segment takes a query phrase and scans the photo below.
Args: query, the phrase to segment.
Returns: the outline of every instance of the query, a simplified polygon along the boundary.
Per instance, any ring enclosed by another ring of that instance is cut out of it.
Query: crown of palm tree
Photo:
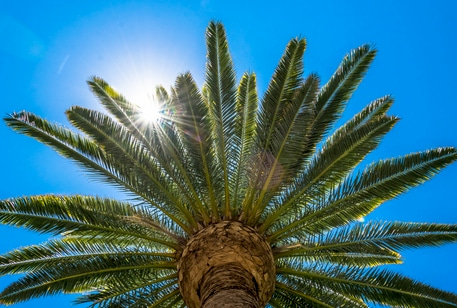
[[[379,266],[402,263],[400,251],[407,248],[439,245],[457,240],[457,225],[372,221],[362,223],[358,221],[383,203],[429,179],[441,169],[457,159],[456,148],[440,148],[375,162],[363,168],[356,168],[398,121],[397,117],[385,114],[394,102],[391,96],[376,99],[339,128],[334,129],[334,125],[374,58],[376,51],[366,44],[350,52],[327,83],[321,86],[317,75],[303,76],[303,58],[306,42],[301,38],[290,40],[262,99],[258,100],[255,74],[246,72],[237,83],[222,23],[210,22],[206,33],[207,53],[206,80],[201,91],[189,73],[179,75],[170,92],[158,86],[155,98],[162,108],[162,118],[145,123],[141,108],[127,100],[100,78],[94,77],[88,81],[90,88],[110,114],[75,106],[66,111],[69,120],[82,134],[47,121],[29,112],[13,113],[4,120],[13,129],[46,144],[91,172],[96,179],[115,185],[132,196],[129,202],[100,197],[47,195],[0,200],[0,223],[19,226],[52,236],[48,242],[14,250],[0,257],[0,274],[26,273],[0,293],[0,303],[9,304],[56,293],[82,293],[77,302],[100,307],[196,307],[204,299],[189,299],[197,293],[185,289],[185,279],[217,289],[220,282],[205,282],[210,271],[194,272],[193,263],[183,261],[195,245],[203,245],[210,230],[224,229],[231,242],[239,245],[246,239],[265,243],[274,263],[258,262],[274,276],[263,280],[252,274],[256,289],[262,289],[255,294],[260,306],[277,307],[366,307],[371,304],[405,307],[457,307],[457,296],[410,279]],[[235,257],[240,246],[232,251]]]

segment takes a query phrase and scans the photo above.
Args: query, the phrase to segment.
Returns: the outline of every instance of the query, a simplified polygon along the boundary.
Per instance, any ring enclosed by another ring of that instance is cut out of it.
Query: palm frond
[[[382,265],[397,264],[403,263],[399,254],[387,249],[379,249],[374,253],[356,251],[356,252],[340,250],[322,249],[313,249],[311,248],[307,250],[303,249],[297,251],[291,256],[287,256],[281,255],[277,257],[278,263],[285,264],[294,264],[298,262],[309,263],[335,264],[345,266],[353,266],[365,268],[366,267],[374,267]]]
[[[0,223],[8,225],[27,228],[35,231],[57,235],[65,232],[70,233],[83,232],[87,236],[97,237],[106,234],[123,238],[127,237],[131,239],[143,239],[175,249],[179,249],[178,238],[171,238],[159,228],[149,228],[130,222],[122,217],[144,216],[146,214],[136,211],[130,204],[108,199],[77,196],[61,196],[45,195],[47,196],[26,197],[0,201]],[[162,222],[156,221],[157,226],[161,226]]]
[[[131,182],[132,176],[126,177],[117,170],[123,166],[112,159],[97,143],[90,139],[81,135],[75,133],[70,130],[58,125],[52,124],[45,120],[29,112],[21,112],[19,113],[14,113],[9,117],[4,119],[7,125],[17,131],[32,137],[37,140],[52,147],[60,154],[75,161],[82,166],[88,169],[94,175],[103,180],[115,185],[128,193],[132,194],[142,202],[146,202],[158,209],[167,216],[162,218],[172,220],[184,230],[191,234],[190,228],[179,219],[176,215],[181,215],[173,208],[165,209],[162,205],[149,197],[146,193],[148,190],[134,182]]]
[[[378,117],[385,115],[390,108],[394,102],[393,96],[386,95],[371,102],[358,113],[355,115],[347,122],[341,127],[336,130],[334,134],[338,135],[340,131],[344,130],[349,131],[355,130],[358,127]]]
[[[372,164],[363,171],[352,177],[346,178],[339,186],[332,190],[319,202],[307,206],[299,218],[290,223],[286,221],[279,225],[278,229],[268,239],[273,242],[285,237],[290,236],[296,232],[314,235],[329,229],[344,225],[368,214],[383,202],[387,201],[428,180],[439,171],[457,159],[457,149],[451,148],[442,148],[406,155],[402,157],[380,161]]]
[[[252,214],[257,204],[261,204],[264,196],[272,188],[270,184],[273,179],[275,172],[277,166],[275,162],[276,155],[272,146],[275,131],[277,130],[278,122],[283,119],[284,112],[288,107],[293,98],[295,91],[300,85],[302,81],[303,67],[303,60],[302,58],[306,45],[305,39],[293,39],[289,43],[277,67],[263,98],[259,109],[257,129],[258,147],[257,160],[260,164],[251,180],[248,193],[248,197],[243,206],[243,211],[249,219]],[[253,205],[255,195],[258,190],[260,195],[256,197]],[[263,165],[267,169],[262,169]]]
[[[418,248],[428,246],[438,246],[443,244],[457,241],[457,225],[423,223],[371,221],[366,223],[359,223],[335,229],[323,235],[319,235],[312,237],[308,236],[300,239],[300,243],[293,242],[283,247],[276,247],[275,254],[276,258],[298,256],[309,253],[324,254],[328,252],[349,253],[385,254],[388,256],[399,256],[395,251],[411,248]]]
[[[233,150],[238,155],[235,159],[236,163],[230,167],[234,172],[232,183],[233,198],[232,207],[234,212],[239,213],[241,209],[242,198],[245,194],[248,183],[248,170],[253,160],[252,154],[255,143],[256,131],[256,121],[258,105],[258,100],[256,84],[256,75],[253,73],[245,73],[242,77],[239,84],[236,103],[235,132],[232,141],[234,143]]]
[[[299,278],[278,275],[276,284],[278,289],[287,292],[287,297],[293,298],[299,306],[304,305],[311,305],[311,307],[354,307],[365,308],[368,306],[359,298],[343,292],[339,292],[329,286],[324,288],[320,288],[312,283],[306,284]]]
[[[268,192],[263,195],[264,200],[257,202],[254,208],[251,223],[255,223],[257,221],[273,195],[283,187],[291,182],[296,174],[301,172],[303,153],[306,147],[308,131],[314,115],[311,106],[314,104],[317,93],[319,80],[315,75],[311,75],[306,80],[295,92],[294,96],[291,102],[284,108],[282,117],[278,120],[276,129],[273,136],[267,161],[266,168],[255,166],[266,174],[262,176],[262,181],[268,182]],[[261,198],[262,194],[258,197]]]
[[[76,301],[76,303],[92,303],[89,307],[146,307],[153,304],[169,292],[175,289],[177,284],[177,275],[175,274],[163,275],[165,274],[159,274],[157,278],[149,277],[142,278],[134,277],[126,277],[125,280],[118,281],[106,285],[98,291],[79,297]]]
[[[297,175],[302,173],[306,167],[305,164],[307,163],[306,154],[309,150],[309,137],[311,133],[311,127],[316,115],[315,112],[315,107],[316,101],[319,91],[320,78],[315,74],[310,74],[296,92],[293,100],[299,102],[300,108],[291,129],[288,142],[284,144],[285,150],[284,149],[285,157],[281,159],[283,164],[287,165],[287,176],[284,176],[283,181],[285,186],[295,179]],[[282,122],[287,123],[293,114],[293,108],[290,107]],[[277,137],[278,141],[282,141],[281,133],[280,131]]]
[[[129,276],[133,276],[140,277],[148,275],[155,275],[156,270],[168,274],[175,272],[176,265],[174,261],[155,261],[154,259],[143,256],[138,258],[126,258],[113,256],[113,259],[91,259],[72,264],[67,264],[56,267],[30,272],[15,282],[11,284],[0,293],[0,302],[12,304],[31,299],[36,297],[56,294],[61,292],[68,293],[78,293],[90,291],[114,280],[119,281]]]
[[[312,284],[318,289],[330,288],[336,292],[353,297],[359,298],[365,302],[404,307],[457,307],[457,295],[448,292],[442,291],[386,270],[370,269],[350,268],[335,266],[316,266],[309,268],[303,268],[302,263],[297,263],[295,267],[281,267],[277,269],[277,274],[281,277],[297,277],[303,280],[302,285]]]
[[[157,135],[149,129],[150,127],[146,125],[146,130],[141,129],[145,127],[142,123],[141,119],[143,110],[138,106],[128,101],[125,97],[120,94],[104,80],[96,76],[92,76],[87,82],[92,92],[111,115],[121,124],[137,139],[146,145],[150,146],[154,143],[157,143]]]
[[[281,308],[285,306],[289,306],[285,303],[284,304],[284,300],[279,300],[277,299],[278,295],[278,292],[277,292],[275,293],[274,293],[267,306],[265,307],[270,308]],[[308,307],[306,306],[301,306],[304,307]],[[291,307],[294,307],[292,306],[288,305]]]
[[[230,219],[231,216],[230,203],[229,175],[234,167],[235,161],[234,153],[233,149],[235,145],[231,142],[235,132],[236,100],[236,77],[228,47],[225,31],[223,25],[217,22],[210,22],[206,32],[207,58],[205,87],[207,91],[208,106],[210,111],[213,140],[215,143],[214,150],[221,169],[224,193],[219,201],[224,208],[223,212],[226,219]]]
[[[149,304],[149,308],[160,307],[166,306],[169,307],[174,307],[175,303],[180,301],[181,297],[181,296],[180,292],[178,288],[176,288],[170,292],[166,292],[161,298],[155,301],[150,305]],[[143,307],[141,306],[135,306],[138,307]]]
[[[199,189],[199,194],[208,197],[203,200],[208,207],[202,214],[205,223],[209,223],[210,218],[208,212],[210,208],[214,218],[219,219],[220,215],[219,208],[220,192],[225,190],[218,189],[222,182],[218,175],[220,170],[217,170],[213,155],[211,130],[209,122],[206,116],[208,113],[208,107],[204,102],[195,82],[190,74],[179,75],[176,81],[174,96],[172,99],[171,105],[176,112],[173,118],[174,122],[183,142],[187,149],[191,165],[194,170],[200,170],[199,174],[201,175]]]
[[[348,101],[360,83],[374,58],[376,53],[375,49],[368,45],[363,45],[358,48],[353,50],[344,57],[340,65],[327,83],[321,89],[316,100],[315,109],[316,116],[312,126],[311,134],[309,138],[308,146],[310,150],[308,153],[311,154],[323,137],[331,128],[335,122],[341,115],[345,107],[346,102]]]
[[[102,105],[121,123],[126,127],[130,129],[132,133],[138,132],[135,121],[133,117],[134,115],[138,115],[139,112],[138,107],[131,103],[124,97],[120,94],[104,80],[101,78],[96,76],[92,76],[87,82],[92,92],[99,100]]]
[[[324,301],[314,297],[313,295],[309,295],[295,290],[287,285],[280,282],[276,281],[275,285],[276,289],[272,297],[272,299],[277,301],[281,306],[279,307],[306,307],[313,308],[311,307],[324,308],[332,308],[332,305],[328,304]]]
[[[77,242],[74,241],[68,242],[64,240],[52,240],[40,245],[34,245],[11,251],[1,256],[0,257],[0,275],[7,274],[13,274],[30,272],[49,269],[61,266],[76,264],[90,260],[100,260],[100,262],[109,262],[116,258],[125,258],[133,260],[136,258],[148,258],[155,261],[173,261],[176,256],[174,252],[158,247],[142,245],[145,242],[139,241],[133,241],[128,245],[120,247],[114,243],[88,243],[81,239]]]

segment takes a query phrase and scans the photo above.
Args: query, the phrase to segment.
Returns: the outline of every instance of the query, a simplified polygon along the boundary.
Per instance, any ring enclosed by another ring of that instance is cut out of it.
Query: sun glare
[[[138,102],[138,105],[141,111],[141,115],[140,118],[142,122],[150,124],[159,122],[162,117],[162,111],[160,106],[158,102],[150,97],[146,100],[145,100]]]

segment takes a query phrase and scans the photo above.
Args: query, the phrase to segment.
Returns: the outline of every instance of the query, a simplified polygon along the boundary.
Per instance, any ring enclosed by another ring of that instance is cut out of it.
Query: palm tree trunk
[[[238,264],[234,263],[230,263],[217,267],[213,267],[207,272],[202,281],[201,289],[201,303],[203,308],[237,307],[256,308],[260,308],[260,301],[258,297],[258,292],[256,283],[251,274]]]
[[[181,256],[178,266],[178,274],[180,291],[188,308],[237,307],[247,307],[257,308],[264,307],[270,298],[274,290],[275,272],[275,265],[270,245],[266,241],[255,229],[245,226],[239,222],[224,221],[208,226],[193,236],[188,242]]]

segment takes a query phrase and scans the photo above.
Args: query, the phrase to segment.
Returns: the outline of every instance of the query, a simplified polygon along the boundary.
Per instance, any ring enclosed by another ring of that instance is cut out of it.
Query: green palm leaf
[[[138,258],[149,258],[150,260],[165,261],[172,261],[176,254],[157,245],[148,245],[148,242],[139,240],[132,240],[121,248],[115,243],[116,245],[104,243],[88,243],[82,239],[78,242],[72,241],[68,242],[64,240],[54,240],[43,244],[24,247],[19,250],[15,250],[3,255],[0,259],[0,274],[11,273],[22,273],[32,271],[51,269],[63,265],[69,265],[81,263],[90,260],[95,260],[99,259],[103,262],[109,262],[110,259],[117,257],[129,258],[133,259]]]
[[[312,128],[312,135],[310,136],[308,145],[310,149],[314,149],[328,131],[339,117],[344,109],[346,103],[350,98],[363,78],[375,56],[376,51],[368,45],[364,45],[356,49],[352,50],[349,54],[344,57],[342,62],[330,79],[322,88],[319,93],[315,106],[316,115]]]
[[[156,279],[139,279],[135,276],[130,278],[128,276],[125,280],[107,285],[97,293],[92,293],[78,298],[76,303],[92,303],[91,307],[111,307],[115,306],[119,307],[144,306],[152,305],[173,289],[176,288],[176,274],[165,275],[160,273]]]
[[[344,292],[339,292],[329,286],[322,288],[315,284],[303,281],[299,278],[279,275],[277,285],[280,290],[287,292],[287,296],[290,297],[295,301],[301,305],[315,307],[367,307],[367,306],[362,299],[348,294]],[[312,296],[307,295],[312,293]]]
[[[219,201],[224,208],[224,216],[229,220],[231,216],[230,206],[229,173],[234,164],[233,147],[238,146],[232,143],[232,137],[235,132],[235,124],[234,117],[236,113],[236,77],[228,47],[224,29],[221,23],[210,22],[206,33],[207,51],[206,78],[205,87],[207,91],[207,101],[211,117],[211,121],[213,136],[215,143],[214,150],[223,175],[222,177],[224,185],[224,194]]]
[[[292,264],[299,262],[312,263],[320,263],[327,264],[325,263],[337,264],[347,266],[368,267],[372,267],[391,264],[401,264],[402,262],[399,254],[393,251],[385,249],[384,250],[378,249],[374,252],[360,251],[363,249],[352,251],[347,251],[343,249],[340,250],[336,249],[320,249],[312,247],[309,249],[303,249],[295,251],[291,256],[286,256],[282,255],[276,256],[277,259],[281,258],[281,262],[285,264],[291,263]]]
[[[272,160],[266,168],[259,168],[265,170],[266,175],[264,177],[270,187],[268,194],[264,195],[271,197],[281,186],[289,182],[282,179],[293,179],[293,176],[297,174],[297,169],[302,164],[300,164],[307,141],[307,136],[306,132],[310,127],[311,120],[313,114],[309,107],[313,103],[316,98],[319,79],[316,76],[312,75],[306,79],[301,87],[297,89],[294,98],[284,109],[282,119],[277,124],[277,129],[274,133],[270,153]],[[258,203],[253,212],[258,214],[251,219],[256,222],[260,215],[268,204],[270,198],[266,197],[262,204]],[[282,182],[282,185],[277,184]]]
[[[457,307],[457,296],[453,294],[439,290],[386,270],[372,269],[347,268],[331,266],[329,267],[302,268],[298,262],[296,267],[280,267],[277,271],[278,275],[286,277],[297,277],[304,280],[301,285],[314,284],[316,288],[323,288],[324,285],[329,287],[334,288],[335,292],[340,292],[371,302],[387,305],[406,307]]]
[[[385,264],[391,264],[402,263],[400,255],[397,251],[409,248],[418,248],[426,246],[435,246],[446,243],[457,241],[457,229],[456,225],[394,222],[369,222],[365,224],[357,224],[336,229],[324,235],[319,235],[312,237],[295,238],[295,241],[275,249],[275,258],[280,258],[287,262],[327,262],[344,265],[365,267],[370,266],[377,266]]]
[[[303,72],[303,62],[302,58],[306,45],[305,39],[294,39],[288,45],[277,67],[260,106],[259,112],[257,129],[258,143],[256,172],[251,181],[248,197],[244,205],[244,212],[250,217],[249,222],[258,215],[258,208],[266,194],[273,189],[272,181],[276,179],[278,164],[277,159],[278,149],[274,148],[275,131],[284,116],[284,112],[289,108],[289,104],[293,97],[296,89],[301,85],[301,76]],[[259,195],[254,202],[254,196],[259,187],[260,189]]]
[[[45,196],[27,197],[0,201],[0,220],[2,224],[26,228],[43,233],[58,235],[62,233],[77,233],[81,232],[86,236],[94,237],[104,235],[123,238],[140,239],[178,249],[180,236],[178,229],[174,228],[167,231],[167,227],[162,220],[157,220],[146,212],[135,209],[129,204],[114,200],[79,196],[56,196],[49,195]],[[145,217],[152,222],[147,228],[141,224],[133,223],[132,217]],[[169,233],[174,233],[175,237],[170,237]]]
[[[231,141],[234,143],[233,150],[236,154],[234,165],[230,168],[235,170],[232,182],[233,199],[232,206],[235,211],[240,209],[243,196],[245,195],[248,183],[248,171],[253,160],[252,154],[255,143],[256,131],[256,120],[258,105],[258,101],[256,85],[256,77],[254,73],[245,73],[242,77],[239,84],[236,105],[236,109],[237,115],[235,119],[235,128],[234,137]]]
[[[202,214],[205,223],[209,223],[209,209],[211,209],[211,215],[217,219],[220,217],[219,206],[220,195],[215,194],[221,191],[218,187],[222,181],[218,181],[219,179],[214,157],[211,147],[212,142],[211,131],[208,120],[205,116],[209,112],[193,79],[190,74],[186,74],[178,76],[175,87],[175,96],[172,100],[171,105],[173,109],[178,111],[174,117],[174,121],[178,131],[181,135],[181,139],[188,151],[191,160],[190,162],[194,170],[202,170],[200,181],[200,189],[199,193],[204,196],[208,196],[209,200],[205,203],[208,206]]]
[[[328,193],[326,197],[319,202],[304,209],[300,218],[290,223],[284,222],[269,238],[271,243],[294,233],[317,234],[322,231],[344,225],[368,214],[383,202],[393,198],[415,186],[420,184],[429,179],[440,170],[457,159],[457,151],[453,148],[440,148],[433,150],[411,154],[398,158],[378,162],[371,165],[354,177],[349,177],[337,187]]]
[[[58,268],[56,268],[34,271],[21,278],[6,288],[0,295],[0,300],[5,303],[15,303],[36,297],[55,294],[58,292],[73,293],[78,293],[92,291],[94,288],[102,286],[107,282],[115,280],[120,281],[127,276],[141,276],[153,273],[155,269],[159,269],[164,270],[168,273],[172,273],[175,269],[175,262],[155,262],[150,258],[131,258],[127,259],[121,258],[115,258],[111,260],[92,260],[85,262],[78,262],[76,266],[68,265],[62,265]]]

